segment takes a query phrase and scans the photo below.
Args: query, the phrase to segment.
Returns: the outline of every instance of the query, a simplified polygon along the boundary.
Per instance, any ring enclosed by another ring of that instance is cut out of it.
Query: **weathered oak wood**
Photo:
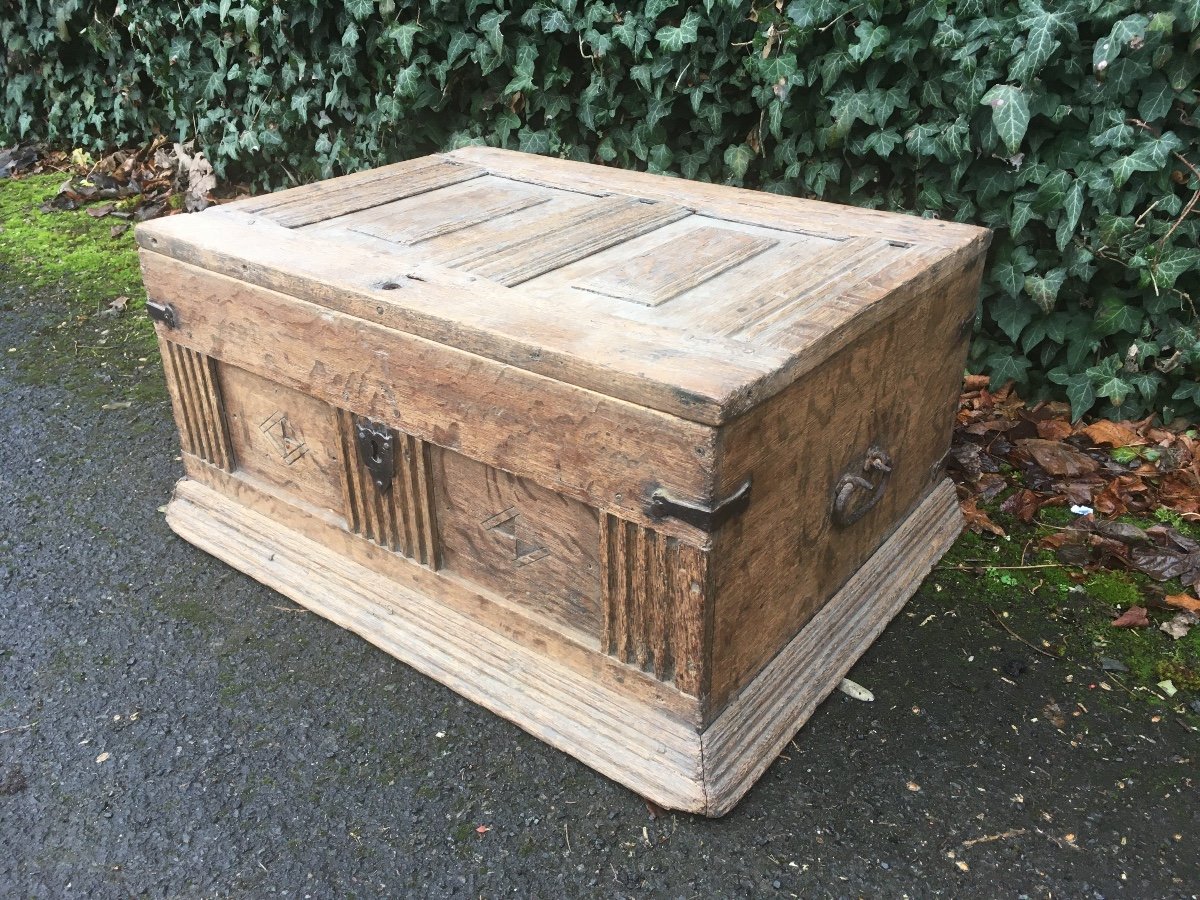
[[[663,805],[719,816],[735,803],[917,586],[961,526],[954,493],[942,476],[988,234],[979,229],[473,147],[138,227],[147,291],[170,312],[157,323],[187,473],[167,511],[172,527],[193,542]]]
[[[409,665],[664,807],[719,817],[732,809],[901,607],[959,532],[962,523],[952,485],[943,482],[738,699],[701,733],[661,707],[630,695],[621,684],[594,679],[448,606],[431,609],[425,596],[394,582],[210,488],[188,479],[180,483],[166,515],[170,526],[188,540],[317,613],[354,632]]]
[[[554,490],[648,524],[643,507],[651,485],[662,483],[684,496],[702,498],[711,495],[716,436],[713,429],[568,385],[277,293],[258,288],[153,254],[145,254],[142,268],[155,296],[170,302],[177,310],[180,325],[169,333],[172,341],[330,404],[386,423],[413,436],[533,480]],[[672,532],[698,540],[695,531],[678,526]]]
[[[704,730],[701,742],[709,815],[720,816],[729,811],[780,753],[798,729],[835,688],[909,598],[962,531],[962,519],[952,483],[945,479],[766,667]]]

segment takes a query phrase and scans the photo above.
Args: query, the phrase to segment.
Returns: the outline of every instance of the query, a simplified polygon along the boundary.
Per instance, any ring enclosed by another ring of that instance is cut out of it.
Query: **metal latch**
[[[356,440],[362,462],[369,472],[377,488],[382,492],[388,491],[392,482],[394,471],[395,435],[386,425],[364,418],[358,418],[355,424]]]
[[[711,505],[698,504],[674,498],[660,489],[653,493],[647,506],[647,514],[654,519],[669,517],[682,521],[710,534],[720,529],[725,523],[745,510],[749,506],[750,497],[751,479],[746,479],[730,496]]]
[[[164,303],[152,300],[148,300],[146,304],[146,310],[149,317],[153,320],[163,323],[167,328],[173,329],[177,327],[179,323],[178,317],[174,308],[168,303]]]

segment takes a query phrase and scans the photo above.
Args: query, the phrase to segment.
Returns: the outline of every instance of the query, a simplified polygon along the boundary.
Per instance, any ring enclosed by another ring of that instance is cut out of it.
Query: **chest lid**
[[[720,424],[771,396],[949,272],[968,265],[987,248],[986,229],[485,148],[465,148],[141,225],[137,236],[143,249],[633,403],[708,424]]]

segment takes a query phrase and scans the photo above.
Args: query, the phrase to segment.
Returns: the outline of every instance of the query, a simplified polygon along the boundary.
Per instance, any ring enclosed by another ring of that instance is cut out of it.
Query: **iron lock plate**
[[[364,418],[357,418],[355,424],[355,435],[361,461],[372,477],[374,483],[379,491],[385,492],[390,489],[395,469],[395,433],[386,425]]]

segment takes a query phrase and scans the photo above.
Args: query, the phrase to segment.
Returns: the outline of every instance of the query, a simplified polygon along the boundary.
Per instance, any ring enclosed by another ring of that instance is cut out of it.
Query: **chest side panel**
[[[714,550],[716,591],[710,712],[715,713],[774,656],[856,571],[942,477],[940,463],[948,448],[966,350],[966,338],[959,325],[973,312],[983,258],[934,285],[913,284],[911,301],[763,406],[732,424],[723,439],[720,482],[727,487],[751,477],[754,494],[748,511],[722,528]],[[889,473],[871,463],[883,459]]]

